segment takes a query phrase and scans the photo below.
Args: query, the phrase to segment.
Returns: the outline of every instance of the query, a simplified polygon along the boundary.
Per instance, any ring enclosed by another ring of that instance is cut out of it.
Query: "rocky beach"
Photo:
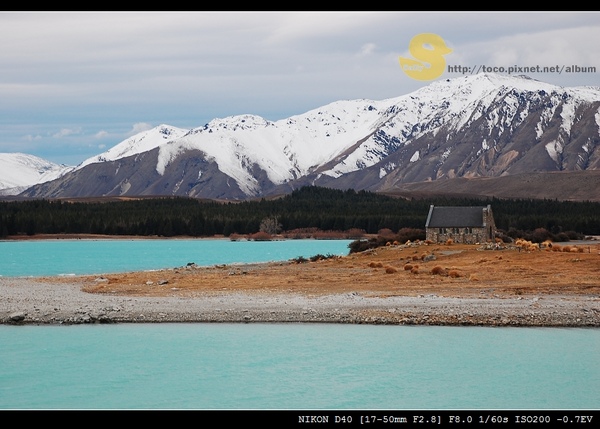
[[[192,264],[167,270],[113,274],[104,276],[34,277],[0,277],[0,321],[5,324],[181,323],[330,323],[428,325],[600,327],[600,252],[597,244],[593,243],[571,250],[510,248],[487,250],[474,246],[427,246],[422,243],[381,248],[346,256],[305,261],[199,267]]]
[[[335,294],[312,297],[290,294],[263,294],[227,293],[202,297],[132,297],[84,293],[78,284],[50,284],[30,279],[0,279],[0,291],[3,301],[2,322],[6,324],[51,324],[192,322],[203,323],[215,322],[246,323],[350,323],[428,325],[535,326],[600,327],[600,300],[596,297],[546,296],[503,298],[497,297],[465,298],[445,297],[436,295],[416,296],[371,297],[356,293]]]

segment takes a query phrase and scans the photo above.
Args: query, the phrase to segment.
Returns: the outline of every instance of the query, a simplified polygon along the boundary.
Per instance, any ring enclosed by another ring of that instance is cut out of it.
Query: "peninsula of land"
[[[220,265],[203,267],[192,264],[163,270],[87,276],[29,278],[0,277],[0,321],[5,324],[172,323],[332,323],[417,325],[600,327],[600,245],[595,241],[573,245],[566,243],[542,246],[513,245],[508,246],[411,243],[392,245],[339,257],[330,256],[263,264]]]

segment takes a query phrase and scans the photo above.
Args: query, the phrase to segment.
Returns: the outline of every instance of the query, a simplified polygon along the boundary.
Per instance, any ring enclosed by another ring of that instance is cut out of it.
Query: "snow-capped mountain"
[[[494,177],[536,171],[600,170],[600,87],[562,88],[525,77],[481,74],[437,81],[410,94],[384,100],[343,100],[288,118],[273,122],[254,115],[243,115],[213,120],[204,126],[187,131],[163,125],[125,141],[103,154],[84,162],[73,171],[54,181],[30,188],[22,195],[34,197],[124,195],[181,195],[210,198],[241,199],[285,192],[306,184],[334,187],[373,190],[390,190],[402,183],[432,181],[457,177]]]
[[[187,130],[163,124],[149,130],[138,133],[133,136],[114,146],[105,152],[87,159],[77,166],[78,169],[93,163],[111,161],[148,151],[153,149],[169,141],[181,137],[189,131]]]
[[[21,153],[0,153],[0,195],[17,195],[33,185],[53,180],[74,169],[68,166],[56,164],[35,156]]]

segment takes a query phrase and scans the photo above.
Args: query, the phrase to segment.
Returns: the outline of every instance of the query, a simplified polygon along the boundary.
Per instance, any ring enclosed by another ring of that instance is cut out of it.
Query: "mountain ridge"
[[[437,81],[409,94],[384,100],[340,100],[295,116],[275,121],[248,114],[213,119],[203,126],[187,130],[163,125],[135,136],[86,161],[56,180],[32,186],[20,195],[35,198],[116,195],[182,195],[194,197],[237,200],[272,195],[308,185],[386,192],[409,184],[458,178],[499,177],[538,172],[600,170],[600,87],[565,88],[523,77],[483,74]]]
[[[73,169],[73,167],[57,164],[33,155],[18,152],[14,153],[0,153],[0,195],[17,195],[33,185],[56,179]]]

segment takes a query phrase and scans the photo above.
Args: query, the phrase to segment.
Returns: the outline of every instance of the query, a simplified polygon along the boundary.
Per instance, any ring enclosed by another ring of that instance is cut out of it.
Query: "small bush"
[[[435,275],[440,275],[445,274],[445,270],[440,266],[436,266],[431,269],[431,273]]]
[[[266,232],[260,231],[251,235],[248,237],[252,240],[257,241],[268,241],[272,240],[272,235]]]
[[[413,269],[415,267],[411,264],[408,264],[408,263],[404,265],[404,270],[409,271]]]
[[[391,229],[387,228],[383,228],[378,231],[377,235],[381,237],[389,238],[394,236],[395,235],[393,231]]]
[[[397,269],[391,266],[386,266],[385,269],[385,273],[388,274],[393,274],[397,272]]]
[[[410,270],[411,274],[419,274],[419,270],[418,267],[414,267]]]
[[[453,278],[457,278],[461,276],[459,272],[456,270],[450,270],[448,273],[449,276]]]

